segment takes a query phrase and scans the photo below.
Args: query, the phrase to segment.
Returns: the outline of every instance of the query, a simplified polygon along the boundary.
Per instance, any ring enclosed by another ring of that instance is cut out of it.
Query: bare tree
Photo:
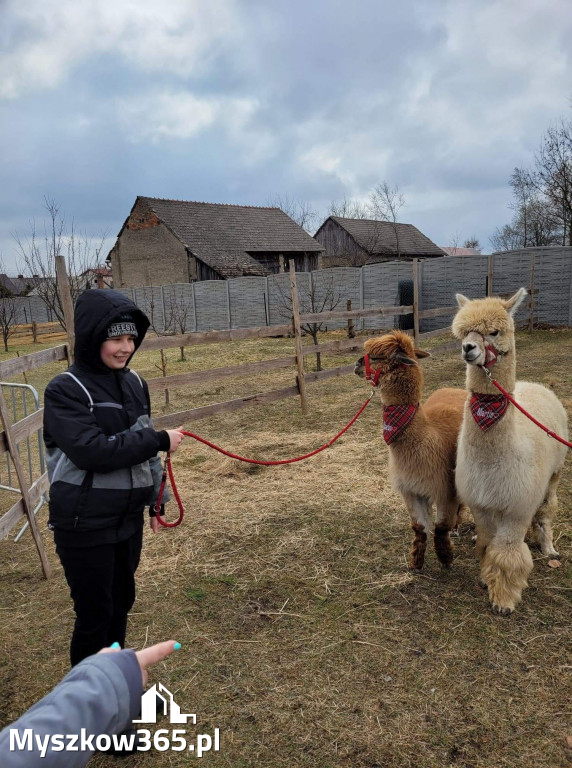
[[[31,281],[37,294],[48,308],[48,315],[54,315],[65,330],[64,314],[56,283],[55,257],[64,254],[66,260],[73,303],[86,286],[84,274],[87,270],[97,267],[105,241],[105,233],[94,246],[89,237],[77,233],[73,222],[68,226],[58,204],[52,198],[44,197],[44,206],[48,213],[48,221],[43,223],[43,234],[39,234],[35,221],[31,221],[31,234],[23,239],[17,232],[13,235],[15,240],[26,271],[32,275]]]
[[[537,186],[551,203],[554,214],[560,222],[562,229],[562,245],[572,245],[572,121],[561,120],[559,124],[548,129],[544,136],[535,160],[536,167],[534,177]]]
[[[497,227],[489,239],[493,251],[502,251],[518,249],[522,247],[522,236],[520,231],[515,229],[512,225],[508,224],[501,227]]]
[[[308,232],[313,233],[318,216],[317,212],[312,208],[309,202],[300,200],[296,200],[288,195],[282,195],[276,194],[267,201],[268,206],[279,208],[291,218],[300,226]]]
[[[449,240],[451,252],[450,256],[457,256],[457,251],[459,247],[460,238],[460,234],[457,230],[454,234],[449,237]]]
[[[398,186],[391,187],[386,181],[377,185],[370,194],[370,202],[369,207],[374,219],[391,222],[394,230],[396,243],[397,260],[400,260],[401,253],[399,235],[398,213],[405,204],[405,199]]]
[[[182,296],[176,294],[174,289],[169,298],[169,305],[165,322],[165,328],[169,330],[176,335],[182,335],[190,331],[192,327],[192,316],[190,303]],[[186,361],[185,350],[185,346],[180,346],[180,362]]]
[[[334,310],[338,306],[342,299],[340,292],[335,288],[333,276],[329,275],[329,279],[320,285],[311,272],[310,274],[309,287],[299,283],[297,287],[301,305],[313,314]],[[276,284],[278,301],[280,306],[279,315],[290,320],[292,316],[292,298],[290,292],[286,292],[279,283]],[[326,330],[326,322],[301,323],[301,330],[312,337],[314,345],[318,345],[318,334]],[[316,352],[316,371],[322,371],[321,352]],[[323,270],[319,274],[323,276]]]
[[[8,353],[8,344],[9,338],[13,335],[16,330],[17,312],[17,307],[14,295],[5,286],[0,284],[0,329],[4,346],[4,350]],[[0,257],[0,273],[5,273],[5,268],[2,260]]]
[[[371,218],[371,212],[367,203],[363,203],[359,201],[350,199],[345,197],[340,201],[332,201],[329,211],[329,215],[342,218],[359,219],[367,219]]]
[[[479,241],[475,235],[471,237],[466,239],[463,245],[464,248],[472,249],[477,251],[480,254],[482,249],[479,242]]]

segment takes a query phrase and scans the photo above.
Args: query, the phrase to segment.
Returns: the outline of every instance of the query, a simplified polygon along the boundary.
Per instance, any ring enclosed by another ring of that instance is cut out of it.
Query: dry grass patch
[[[451,571],[442,571],[433,552],[428,552],[422,576],[408,572],[409,518],[399,497],[389,489],[386,472],[387,451],[381,436],[379,403],[374,400],[351,430],[332,448],[303,463],[270,468],[239,464],[189,440],[174,457],[175,474],[186,505],[186,518],[179,528],[146,538],[138,579],[138,597],[129,626],[129,642],[138,647],[172,636],[184,647],[151,674],[171,690],[184,711],[197,712],[199,733],[221,728],[221,752],[203,757],[213,765],[318,768],[435,768],[445,766],[469,768],[554,768],[571,764],[565,737],[571,733],[570,708],[572,473],[567,462],[561,486],[561,512],[554,531],[563,567],[552,570],[538,552],[523,603],[511,618],[494,617],[477,582],[478,571],[468,525],[455,542],[456,559]],[[0,704],[0,725],[8,722],[47,691],[65,672],[73,616],[62,572],[47,534],[46,542],[56,573],[50,582],[43,581],[31,540],[0,542],[2,606],[0,669],[4,695]],[[305,453],[330,439],[354,414],[370,391],[358,377],[349,376],[310,387],[310,414],[303,418],[296,398],[190,424],[192,430],[242,455],[274,459]],[[571,333],[545,331],[517,337],[519,376],[548,383],[552,380],[572,416]],[[225,380],[223,391],[212,396],[213,386],[172,392],[171,411],[293,383],[288,369],[253,381]],[[463,385],[464,367],[456,349],[423,362],[428,392],[441,385]],[[234,344],[188,349],[189,364],[198,370],[230,364]],[[236,354],[247,360],[291,353],[292,340],[239,343]],[[188,755],[154,752],[123,759],[123,766],[184,766]],[[154,357],[142,357],[136,370],[152,376]],[[110,759],[98,755],[92,765],[105,766]]]

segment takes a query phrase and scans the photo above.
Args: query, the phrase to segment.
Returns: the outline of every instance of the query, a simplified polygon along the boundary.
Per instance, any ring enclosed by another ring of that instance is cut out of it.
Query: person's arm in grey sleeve
[[[120,734],[139,713],[143,689],[141,668],[134,650],[125,650],[114,653],[97,654],[86,659],[72,669],[50,693],[34,705],[16,721],[0,732],[0,765],[5,768],[81,768],[88,762],[96,748],[94,739],[101,734]],[[68,742],[67,735],[77,735],[76,752],[65,748]],[[53,738],[57,734],[63,736],[59,742]]]

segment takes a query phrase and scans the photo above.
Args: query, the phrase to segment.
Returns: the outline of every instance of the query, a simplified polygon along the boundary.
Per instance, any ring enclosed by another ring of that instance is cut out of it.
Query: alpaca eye
[[[491,332],[488,334],[491,336],[497,336],[499,332],[500,331],[496,330]]]

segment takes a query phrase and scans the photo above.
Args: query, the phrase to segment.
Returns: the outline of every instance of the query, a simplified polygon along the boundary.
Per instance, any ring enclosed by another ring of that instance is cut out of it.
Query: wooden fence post
[[[297,289],[295,269],[295,263],[292,258],[289,262],[290,283],[292,302],[292,319],[295,342],[296,361],[298,373],[297,378],[297,383],[300,395],[302,412],[305,416],[307,413],[307,403],[305,385],[304,362],[304,358],[302,350],[301,329],[300,322],[299,301]]]
[[[4,396],[0,386],[0,416],[2,423],[9,453],[15,469],[22,498],[22,502],[24,509],[41,562],[43,572],[46,579],[50,578],[51,572],[51,568],[44,549],[40,533],[38,529],[34,515],[25,474],[16,443],[12,434],[12,424],[8,414],[8,410]]]
[[[353,319],[349,319],[348,322],[348,338],[352,339],[355,338],[355,334],[354,325]],[[347,303],[347,312],[351,311],[352,307],[352,302],[348,298]]]
[[[493,257],[491,253],[488,258],[488,264],[487,287],[487,296],[489,297],[493,295]]]
[[[58,254],[55,256],[56,276],[57,288],[63,311],[68,341],[68,358],[71,366],[73,362],[75,338],[74,325],[74,310],[69,281],[66,268],[65,259],[63,255]]]
[[[413,261],[413,279],[414,297],[413,304],[414,326],[414,341],[416,347],[419,343],[419,295],[418,272],[418,260],[416,257]]]
[[[33,343],[38,343],[38,333],[37,322],[33,320],[32,325],[32,331]]]

